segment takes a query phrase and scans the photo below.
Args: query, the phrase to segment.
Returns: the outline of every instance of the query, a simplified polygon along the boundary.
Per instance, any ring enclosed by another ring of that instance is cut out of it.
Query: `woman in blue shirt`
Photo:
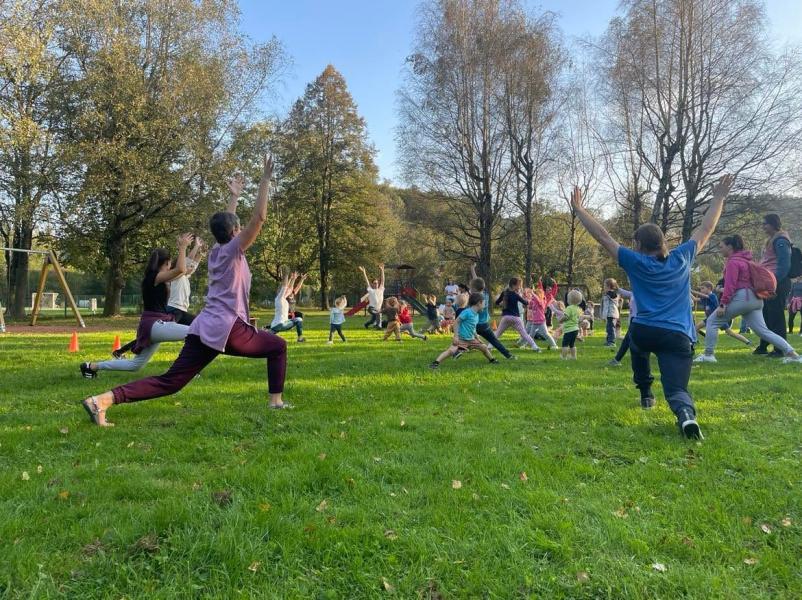
[[[688,241],[668,252],[663,231],[653,223],[640,226],[634,236],[634,250],[621,246],[584,207],[581,191],[575,186],[572,198],[572,206],[578,218],[591,235],[619,264],[626,272],[630,280],[633,293],[638,298],[638,313],[630,326],[633,379],[641,394],[641,407],[650,409],[654,404],[650,358],[652,352],[657,356],[664,393],[683,435],[692,439],[702,439],[702,433],[696,418],[695,406],[688,387],[693,359],[696,334],[689,298],[691,267],[698,252],[707,244],[720,218],[724,202],[734,179],[732,175],[724,175],[713,187],[713,197],[700,225]]]

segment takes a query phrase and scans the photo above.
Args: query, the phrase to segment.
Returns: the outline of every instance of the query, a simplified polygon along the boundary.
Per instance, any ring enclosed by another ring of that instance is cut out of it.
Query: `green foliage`
[[[376,332],[364,332],[356,318],[346,322],[348,344],[326,347],[327,319],[317,314],[307,318],[307,344],[290,342],[286,396],[297,408],[283,412],[266,410],[265,361],[221,356],[176,396],[112,408],[108,417],[118,425],[108,431],[91,427],[78,403],[86,396],[132,380],[131,374],[105,372],[94,382],[79,378],[76,362],[107,356],[115,333],[127,337],[136,320],[90,321],[109,330],[81,335],[81,355],[66,354],[68,334],[5,334],[0,343],[0,428],[0,541],[0,596],[7,598],[440,598],[582,598],[789,599],[802,597],[799,443],[802,409],[797,401],[802,379],[800,368],[755,357],[731,340],[722,340],[718,364],[695,366],[691,383],[707,439],[700,443],[681,440],[663,399],[652,412],[641,411],[628,369],[602,369],[610,355],[598,334],[580,346],[578,363],[522,351],[519,360],[489,366],[474,352],[431,373],[425,366],[447,343],[447,337],[381,343]],[[180,344],[165,344],[142,375],[162,373],[176,356]],[[397,591],[385,592],[383,579]]]

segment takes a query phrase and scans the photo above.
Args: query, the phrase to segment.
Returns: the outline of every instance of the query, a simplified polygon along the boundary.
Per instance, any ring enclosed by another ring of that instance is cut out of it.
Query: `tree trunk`
[[[479,268],[479,275],[484,278],[488,285],[491,280],[492,237],[492,225],[493,225],[490,194],[485,193],[482,198],[480,214],[479,233],[480,237]]]
[[[30,255],[22,252],[12,252],[9,259],[8,269],[9,297],[6,316],[12,319],[25,320],[25,309],[28,304],[29,293],[28,279],[29,261]],[[26,222],[15,227],[12,246],[21,249],[32,249],[32,229]]]
[[[525,237],[526,241],[525,256],[525,281],[526,287],[530,287],[532,283],[533,253],[533,241],[531,203],[525,212]]]
[[[577,226],[577,221],[575,213],[572,210],[571,214],[570,229],[568,258],[567,269],[567,287],[570,288],[573,284],[574,268],[575,241]]]
[[[322,310],[329,310],[330,307],[328,295],[328,280],[329,272],[327,267],[324,267],[322,261],[319,269],[320,283],[320,305]]]
[[[121,293],[125,284],[124,267],[124,263],[126,252],[126,243],[124,238],[120,235],[113,235],[106,245],[108,254],[109,264],[107,275],[105,298],[105,302],[103,316],[112,316],[119,315],[121,310]]]

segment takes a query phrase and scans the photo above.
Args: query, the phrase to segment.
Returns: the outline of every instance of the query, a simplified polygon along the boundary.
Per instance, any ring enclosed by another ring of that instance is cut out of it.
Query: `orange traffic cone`
[[[79,344],[77,332],[74,331],[71,338],[68,349],[69,353],[79,352]]]
[[[495,319],[492,322],[492,329],[495,330],[497,329],[497,323]]]
[[[113,345],[112,348],[112,352],[114,352],[120,349],[121,348],[121,344],[119,335],[116,335],[114,339]]]

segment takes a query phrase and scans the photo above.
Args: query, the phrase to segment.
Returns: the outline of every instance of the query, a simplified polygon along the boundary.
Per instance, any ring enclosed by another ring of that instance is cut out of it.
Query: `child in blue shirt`
[[[330,327],[329,338],[327,344],[333,344],[333,333],[337,332],[342,341],[346,343],[346,339],[342,331],[342,325],[345,321],[345,317],[344,310],[347,305],[347,298],[344,296],[340,296],[335,301],[330,313]]]
[[[705,337],[704,329],[708,318],[719,308],[719,301],[718,296],[715,291],[715,287],[713,283],[709,281],[705,281],[701,283],[699,291],[691,290],[692,297],[697,300],[703,302],[705,319],[696,323],[696,330],[699,335]],[[728,321],[718,329],[725,332],[729,336],[748,346],[752,345],[752,341],[736,332],[731,328],[732,321]]]
[[[490,363],[499,362],[493,358],[485,344],[476,337],[476,330],[479,319],[479,313],[484,309],[485,299],[483,293],[475,292],[469,295],[467,308],[460,313],[455,324],[455,333],[450,347],[440,354],[435,361],[430,364],[430,368],[438,369],[441,362],[450,356],[454,356],[458,353],[463,353],[474,348],[483,353]]]

